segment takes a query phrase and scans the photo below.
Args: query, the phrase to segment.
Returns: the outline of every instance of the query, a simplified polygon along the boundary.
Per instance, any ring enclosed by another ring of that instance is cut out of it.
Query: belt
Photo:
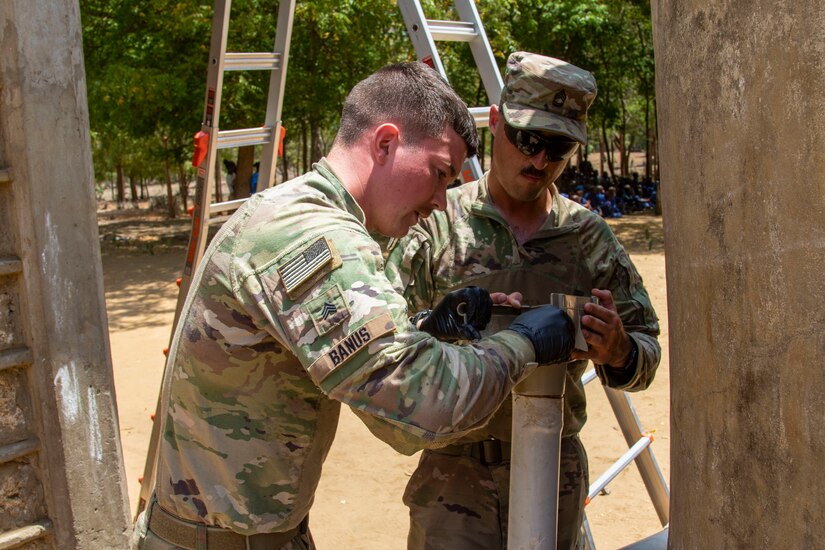
[[[433,453],[455,456],[465,456],[474,458],[485,465],[496,465],[510,461],[511,451],[511,443],[494,439],[490,439],[476,442],[463,444],[455,444],[432,450]]]
[[[224,528],[208,526],[182,519],[166,511],[153,501],[150,511],[148,528],[153,534],[169,543],[188,550],[274,550],[280,548],[292,540],[300,533],[307,533],[308,516],[296,527],[288,531],[279,533],[265,533],[246,536]]]

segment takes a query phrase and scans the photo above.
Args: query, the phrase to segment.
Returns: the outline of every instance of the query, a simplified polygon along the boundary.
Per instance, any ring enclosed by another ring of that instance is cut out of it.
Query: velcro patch
[[[315,380],[322,381],[336,369],[348,361],[371,342],[392,331],[397,327],[388,313],[383,313],[334,343],[329,351],[318,359],[308,368]]]
[[[300,290],[304,284],[315,280],[315,275],[337,268],[342,262],[332,242],[325,237],[320,237],[305,248],[278,269],[279,275],[289,297],[293,300],[300,294]]]
[[[302,308],[311,319],[316,329],[318,336],[322,336],[327,333],[333,328],[350,317],[350,313],[342,291],[339,285],[336,284],[303,305]]]

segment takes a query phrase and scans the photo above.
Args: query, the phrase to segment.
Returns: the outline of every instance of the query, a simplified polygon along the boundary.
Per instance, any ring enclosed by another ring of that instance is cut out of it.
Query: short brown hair
[[[478,151],[478,136],[474,121],[466,105],[444,79],[434,70],[421,62],[408,62],[385,66],[354,86],[344,104],[340,126],[336,139],[344,145],[351,145],[360,138],[364,131],[382,123],[395,123],[414,143],[423,139],[440,137],[448,125],[462,138],[467,148],[467,156],[475,156]]]

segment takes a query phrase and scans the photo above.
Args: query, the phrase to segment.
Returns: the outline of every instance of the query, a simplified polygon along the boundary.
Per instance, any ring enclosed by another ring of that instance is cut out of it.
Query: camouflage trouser
[[[472,457],[441,454],[436,451],[423,451],[418,467],[407,484],[403,502],[409,507],[411,524],[408,539],[408,550],[501,550],[506,548],[510,465],[509,461],[487,465]],[[557,549],[572,550],[578,548],[585,501],[589,484],[586,453],[577,435],[562,439],[560,469]]]
[[[130,546],[131,550],[188,550],[170,543],[155,535],[152,531],[148,529],[146,513],[144,510],[139,516],[135,525]],[[270,550],[315,550],[315,546],[309,529],[304,533],[299,533],[292,540],[276,549],[276,547]]]

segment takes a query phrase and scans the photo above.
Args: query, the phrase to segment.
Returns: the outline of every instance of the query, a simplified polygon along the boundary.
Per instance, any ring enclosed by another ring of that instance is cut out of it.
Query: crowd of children
[[[654,181],[647,177],[640,179],[638,173],[632,172],[630,177],[611,176],[603,170],[600,175],[586,162],[580,167],[570,165],[556,182],[561,194],[579,203],[606,218],[620,218],[624,215],[636,212],[655,211],[659,181]]]

